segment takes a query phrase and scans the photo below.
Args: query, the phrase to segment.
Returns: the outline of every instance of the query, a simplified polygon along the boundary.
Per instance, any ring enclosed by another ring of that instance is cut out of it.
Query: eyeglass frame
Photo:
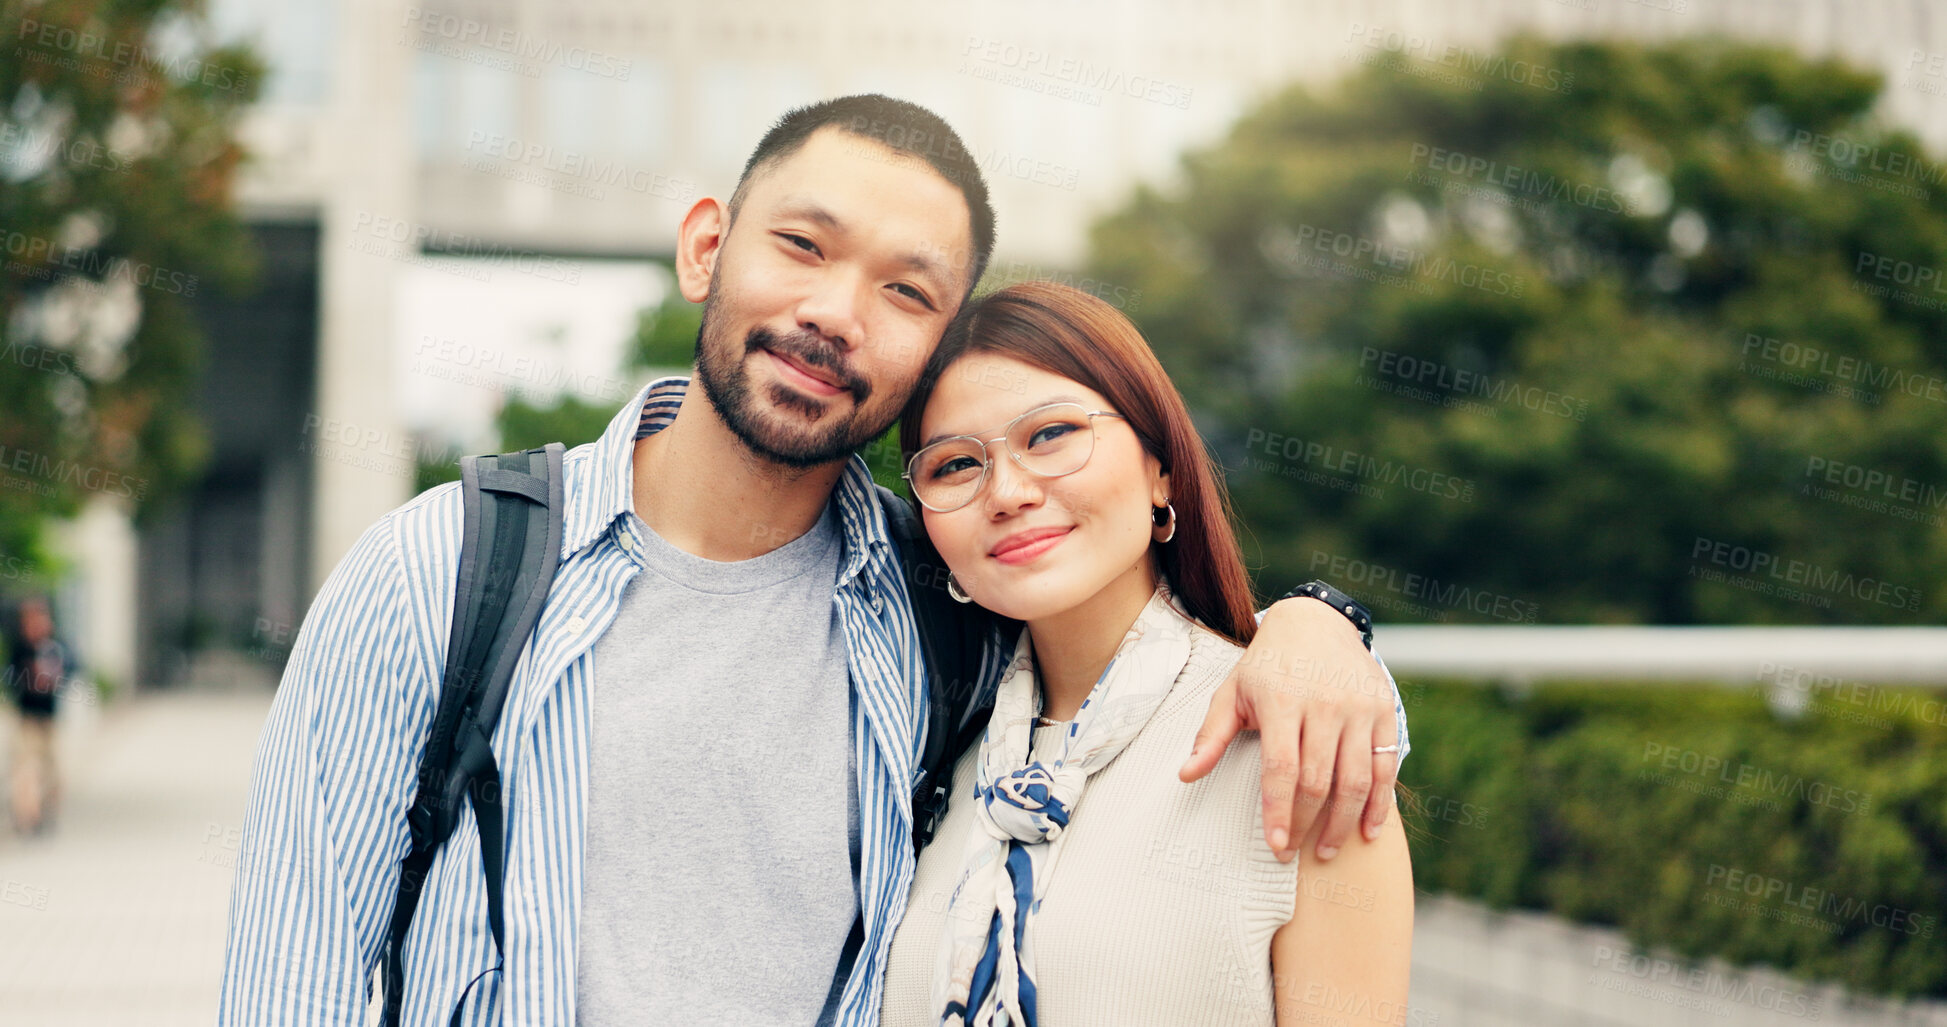
[[[1056,407],[1071,406],[1082,410],[1094,438],[1094,418],[1100,416],[1114,417],[1127,423],[1126,416],[1114,411],[1104,410],[1090,411],[1070,399],[1043,404],[1025,411],[999,426],[1001,433],[988,440],[980,438],[994,429],[942,438],[923,446],[913,454],[901,476],[907,482],[915,500],[927,509],[937,513],[948,513],[963,509],[981,494],[989,477],[994,461],[988,448],[991,443],[1000,441],[1009,456],[1023,471],[1041,478],[1059,478],[1075,473],[1087,465],[1095,450],[1092,441],[1089,455],[1077,467],[1059,474],[1043,474],[1030,468],[1005,440],[1015,424],[1031,415]],[[972,440],[981,447],[983,455],[981,475],[969,493],[967,500],[956,506],[943,509],[926,502],[920,495],[920,489],[913,477],[913,471],[920,456],[930,448],[963,439]]]

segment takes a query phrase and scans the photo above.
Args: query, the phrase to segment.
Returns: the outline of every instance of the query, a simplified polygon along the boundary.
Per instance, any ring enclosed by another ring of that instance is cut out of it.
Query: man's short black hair
[[[932,112],[916,104],[878,94],[862,94],[832,99],[789,110],[762,138],[745,165],[729,204],[730,219],[734,222],[750,184],[759,172],[793,155],[815,131],[830,126],[923,160],[962,192],[969,209],[973,257],[967,291],[970,295],[991,257],[995,230],[995,219],[984,178],[976,159],[948,123]]]

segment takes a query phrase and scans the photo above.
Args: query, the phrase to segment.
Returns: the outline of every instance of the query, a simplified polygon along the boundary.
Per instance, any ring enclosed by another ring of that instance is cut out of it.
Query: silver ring
[[[1388,746],[1376,747],[1372,750],[1374,754],[1387,753],[1395,753],[1399,752],[1399,747],[1396,743]]]

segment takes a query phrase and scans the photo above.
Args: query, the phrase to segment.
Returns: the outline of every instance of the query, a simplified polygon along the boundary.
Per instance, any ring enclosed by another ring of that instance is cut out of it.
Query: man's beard
[[[841,353],[817,333],[799,329],[781,337],[763,327],[752,328],[740,347],[713,338],[713,299],[706,301],[698,334],[696,357],[697,379],[719,417],[748,449],[764,460],[795,469],[806,469],[844,458],[884,433],[899,416],[895,405],[881,423],[861,421],[873,386],[850,367]],[[812,423],[804,428],[783,424],[759,411],[745,361],[760,349],[788,355],[804,365],[825,371],[849,392],[853,406],[843,417],[832,415],[829,406],[778,383],[769,386],[767,397],[779,408],[804,414]]]

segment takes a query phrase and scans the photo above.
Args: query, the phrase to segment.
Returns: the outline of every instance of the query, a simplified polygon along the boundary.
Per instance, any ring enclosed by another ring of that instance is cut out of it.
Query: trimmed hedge
[[[1690,957],[1714,956],[1891,996],[1947,996],[1947,695],[1924,690],[1874,687],[1821,691],[1799,718],[1779,717],[1756,690],[1616,684],[1543,685],[1524,695],[1468,683],[1402,683],[1415,745],[1401,772],[1419,807],[1407,815],[1417,885],[1506,907],[1524,907],[1620,928],[1639,946],[1661,945]]]

